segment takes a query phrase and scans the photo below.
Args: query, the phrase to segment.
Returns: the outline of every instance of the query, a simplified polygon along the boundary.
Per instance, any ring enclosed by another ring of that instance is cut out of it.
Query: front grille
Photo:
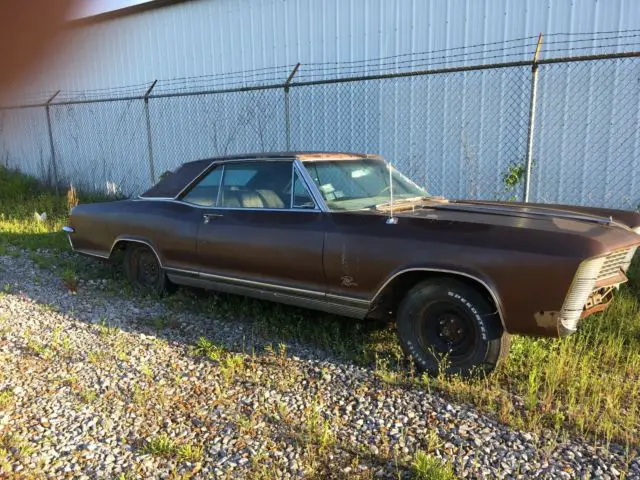
[[[558,327],[561,337],[575,331],[581,315],[584,310],[585,305],[593,291],[597,281],[613,277],[621,271],[626,272],[636,251],[636,247],[613,251],[605,256],[592,258],[581,263],[577,271],[561,310]]]
[[[594,287],[598,273],[602,270],[605,260],[603,257],[595,257],[581,263],[577,271],[562,308],[558,326],[560,335],[563,336],[571,333],[575,331],[586,302]]]
[[[635,247],[628,249],[618,250],[609,254],[606,258],[597,278],[598,281],[612,277],[618,274],[621,270],[625,272],[629,266],[634,253],[635,253]]]

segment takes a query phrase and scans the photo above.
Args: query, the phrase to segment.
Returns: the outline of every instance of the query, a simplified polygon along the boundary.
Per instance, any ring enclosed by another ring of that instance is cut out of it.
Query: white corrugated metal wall
[[[297,63],[344,62],[496,42],[545,33],[615,31],[640,29],[640,0],[311,0],[192,0],[77,28],[71,33],[68,48],[45,65],[41,75],[34,78],[29,90],[54,91],[58,89],[76,91],[141,84],[157,79],[178,78],[272,67]]]
[[[432,51],[431,59],[437,59],[441,50],[489,43],[468,62],[528,59],[532,48],[502,42],[538,34],[640,30],[640,3],[636,0],[477,0],[194,0],[75,28],[69,34],[70,44],[61,57],[50,61],[28,86],[29,91],[63,90],[70,96],[91,90],[135,86],[131,92],[141,92],[153,81],[303,64],[299,78],[322,78],[338,74],[328,62],[346,62]],[[380,153],[394,160],[405,172],[437,194],[491,198],[500,194],[501,179],[507,164],[523,159],[526,141],[529,68],[510,70],[295,88],[291,91],[292,149],[369,151]],[[538,130],[534,147],[537,174],[533,183],[533,200],[633,206],[640,186],[634,172],[640,169],[640,140],[636,85],[619,85],[620,64],[612,64],[607,76],[587,68],[586,80],[575,85],[561,67],[542,67]],[[151,100],[152,136],[156,174],[187,160],[225,153],[285,149],[282,90]],[[88,188],[104,188],[105,183],[145,188],[149,182],[143,112],[140,101],[57,107],[51,109],[60,179],[81,179]],[[48,155],[41,125],[43,111],[34,110],[21,113],[22,134],[0,140],[8,156],[34,172]],[[561,56],[574,46],[579,54],[589,54],[590,43],[573,44],[569,35],[559,49],[548,46],[549,56]],[[603,166],[602,157],[621,156],[626,167],[619,172]],[[617,121],[623,99],[635,121]],[[581,114],[598,120],[592,124],[571,125]],[[289,67],[273,71],[273,81],[283,82]],[[363,71],[374,74],[379,66],[368,64]],[[594,171],[601,191],[592,189]],[[581,157],[564,160],[582,148]],[[326,64],[314,72],[313,63]],[[623,129],[622,147],[617,143]]]

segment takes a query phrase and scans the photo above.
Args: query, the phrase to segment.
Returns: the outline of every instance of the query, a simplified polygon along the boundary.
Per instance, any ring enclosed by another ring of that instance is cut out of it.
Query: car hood
[[[546,216],[550,216],[558,218],[573,218],[577,220],[614,224],[618,226],[625,227],[633,230],[640,228],[640,213],[634,211],[558,204],[483,201],[469,200],[458,200],[449,203],[453,205],[473,207],[491,209],[513,215]]]
[[[507,247],[526,250],[533,248],[561,254],[570,252],[580,256],[592,256],[615,250],[640,245],[640,213],[630,211],[551,204],[514,203],[468,200],[442,201],[425,201],[420,207],[406,209],[402,204],[393,214],[398,217],[409,217],[415,220],[435,220],[458,225],[457,234],[476,237],[480,243],[487,241]],[[482,231],[486,235],[479,235]]]

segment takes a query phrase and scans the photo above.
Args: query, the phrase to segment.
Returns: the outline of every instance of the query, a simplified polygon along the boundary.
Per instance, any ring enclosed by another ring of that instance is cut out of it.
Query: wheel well
[[[487,287],[479,281],[461,274],[438,272],[434,272],[415,270],[417,271],[410,271],[400,274],[387,284],[375,299],[369,313],[369,317],[378,319],[393,320],[400,304],[407,292],[417,284],[426,280],[444,279],[445,278],[454,279],[471,287],[482,293],[488,302],[495,308],[497,313],[500,314],[496,302]]]
[[[132,243],[126,240],[118,240],[113,246],[110,253],[109,260],[117,262],[123,259],[124,254],[128,245]]]
[[[111,250],[109,260],[111,261],[118,262],[122,260],[124,256],[126,249],[131,245],[143,245],[152,250],[158,260],[158,262],[162,265],[160,258],[155,248],[149,243],[145,241],[141,240],[124,239],[120,239],[115,242]]]

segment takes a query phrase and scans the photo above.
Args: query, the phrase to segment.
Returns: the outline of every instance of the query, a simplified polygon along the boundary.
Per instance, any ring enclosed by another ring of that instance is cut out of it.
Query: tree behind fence
[[[382,154],[403,172],[435,194],[453,198],[520,200],[526,168],[529,121],[534,121],[530,201],[636,208],[640,207],[640,54],[615,54],[540,61],[536,116],[530,117],[531,63],[521,62],[396,75],[303,82],[207,92],[175,94],[149,91],[127,97],[74,100],[54,99],[50,104],[50,127],[44,105],[0,108],[0,163],[64,187],[72,182],[78,189],[135,195],[149,187],[162,173],[190,160],[239,153],[293,150],[370,152]]]

